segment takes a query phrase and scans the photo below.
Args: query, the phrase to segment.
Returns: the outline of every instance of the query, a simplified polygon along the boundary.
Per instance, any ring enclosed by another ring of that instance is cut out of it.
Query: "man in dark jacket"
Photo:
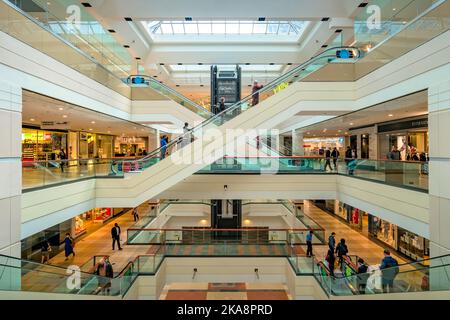
[[[398,263],[396,259],[392,258],[390,254],[390,250],[386,249],[384,251],[384,257],[380,265],[380,269],[382,272],[382,281],[383,291],[384,293],[388,293],[393,290],[394,279],[397,274],[399,271]]]
[[[345,155],[345,161],[348,166],[349,161],[350,162],[352,158],[352,151],[350,147],[351,146],[347,146],[347,149]]]
[[[358,259],[357,279],[358,289],[360,294],[365,294],[365,292],[367,281],[370,275],[368,273],[367,275],[368,266],[367,266],[362,258]]]
[[[331,161],[330,162],[331,158],[331,153],[330,149],[327,149],[325,152],[325,160],[326,158],[325,166],[324,170],[327,171],[327,167],[329,167],[332,172]]]
[[[121,230],[118,224],[116,222],[114,226],[111,230],[111,234],[113,242],[112,243],[112,250],[115,250],[115,242],[117,242],[119,250],[123,250],[122,249],[120,245],[120,236]]]
[[[334,253],[335,247],[335,232],[332,232],[330,236],[329,235],[328,243],[329,249],[333,251]]]
[[[332,152],[331,151],[331,156],[333,159],[334,170],[337,171],[337,161],[340,154],[336,147],[335,146]]]

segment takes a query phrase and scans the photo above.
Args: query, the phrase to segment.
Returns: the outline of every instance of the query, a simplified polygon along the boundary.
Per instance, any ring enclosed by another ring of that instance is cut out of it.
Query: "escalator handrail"
[[[433,261],[433,260],[445,258],[445,257],[450,258],[450,254],[445,254],[447,255],[438,256],[431,258],[421,260],[413,262],[407,263],[399,264],[396,266],[391,267],[382,269],[380,269],[384,271],[389,270],[394,270],[394,268],[399,268],[404,267],[409,265],[413,267],[415,266],[413,265],[419,264],[426,261]],[[416,268],[412,270],[399,271],[399,273],[397,274],[410,272],[412,271],[416,271],[424,269],[436,268],[446,266],[450,266],[450,260],[448,263],[444,263],[438,266],[418,268]],[[356,276],[357,275],[347,276],[343,275],[345,276],[339,277],[334,277],[337,278],[348,278]],[[365,274],[369,275],[372,273],[365,273],[363,274],[356,274],[359,275],[363,275]]]
[[[194,107],[198,110],[205,113],[210,117],[214,116],[214,114],[205,108],[199,105],[182,94],[176,90],[158,81],[151,77],[148,77],[148,80],[160,86],[164,87],[164,89],[168,91],[172,94],[185,101]],[[166,96],[158,90],[154,89],[155,88],[149,87],[151,88],[165,96]],[[148,88],[146,87],[141,87],[144,88]],[[143,75],[138,75],[141,76]]]
[[[313,57],[295,68],[268,83],[267,85],[243,98],[243,99],[217,114],[191,129],[190,131],[179,136],[166,145],[163,150],[166,150],[177,143],[181,139],[190,138],[193,133],[199,129],[219,119],[225,114],[233,111],[241,106],[244,101],[248,101],[255,95],[263,93],[269,89],[275,88],[278,84],[283,82],[292,76],[303,71],[308,66],[319,60],[324,59],[336,58],[336,52],[339,50],[351,50],[357,53],[355,59],[359,58],[361,54],[359,48],[348,46],[340,46],[336,47],[330,48]],[[144,161],[160,153],[163,148],[164,147],[160,147],[151,152],[144,158],[140,159],[140,161]],[[332,56],[331,52],[335,53]]]

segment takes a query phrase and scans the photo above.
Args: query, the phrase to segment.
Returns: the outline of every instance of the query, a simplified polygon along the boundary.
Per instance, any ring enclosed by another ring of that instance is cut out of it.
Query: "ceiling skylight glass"
[[[207,20],[187,21],[175,20],[173,21],[158,21],[142,22],[144,26],[154,40],[214,40],[214,36],[218,39],[223,38],[237,40],[241,37],[247,36],[246,39],[250,36],[254,36],[252,40],[265,40],[272,39],[294,41],[298,40],[309,22],[305,21],[224,21]]]

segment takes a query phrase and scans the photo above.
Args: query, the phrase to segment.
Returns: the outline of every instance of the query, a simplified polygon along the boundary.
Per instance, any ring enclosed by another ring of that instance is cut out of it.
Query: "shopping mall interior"
[[[450,147],[450,0],[326,0],[311,2],[304,0],[253,1],[113,0],[0,0],[0,170],[4,181],[0,187],[0,300],[435,300],[450,300]]]

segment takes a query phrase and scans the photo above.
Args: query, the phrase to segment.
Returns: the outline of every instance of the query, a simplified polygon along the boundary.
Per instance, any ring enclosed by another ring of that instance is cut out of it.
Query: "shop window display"
[[[373,237],[377,239],[391,247],[397,250],[397,226],[379,218],[375,216],[369,214],[369,234]]]
[[[399,227],[398,230],[398,250],[403,254],[417,261],[423,260],[429,258],[429,240],[422,237],[414,233],[408,231]]]
[[[24,162],[31,161],[46,161],[58,159],[59,152],[63,149],[67,154],[67,133],[61,132],[45,131],[37,129],[27,128],[22,128],[22,159]]]

